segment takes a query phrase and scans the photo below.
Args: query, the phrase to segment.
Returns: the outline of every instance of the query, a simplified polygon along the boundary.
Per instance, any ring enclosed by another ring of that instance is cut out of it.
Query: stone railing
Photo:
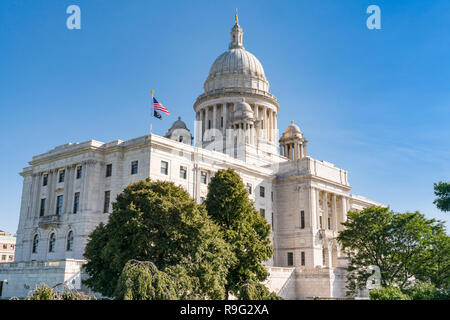
[[[61,217],[58,215],[50,215],[46,216],[41,216],[39,219],[39,227],[44,229],[52,227],[58,227],[61,223]]]

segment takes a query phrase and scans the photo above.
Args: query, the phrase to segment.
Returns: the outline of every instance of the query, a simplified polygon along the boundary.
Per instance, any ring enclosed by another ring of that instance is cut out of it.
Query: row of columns
[[[280,148],[281,155],[291,160],[295,160],[301,158],[306,157],[306,144],[294,142],[290,142],[292,143],[281,143]]]
[[[202,123],[198,126],[197,133],[198,137],[203,137],[204,132],[209,129],[217,129],[221,131],[224,136],[226,132],[228,117],[232,115],[235,103],[230,105],[229,103],[225,103],[221,104],[216,104],[204,107],[196,113],[196,120]],[[271,142],[276,143],[277,137],[277,112],[264,105],[253,105],[252,110],[254,114],[254,120],[258,120],[260,124],[258,130],[257,128],[256,136],[260,138],[266,139]],[[209,128],[209,122],[211,122],[211,126]],[[231,108],[230,112],[227,111]]]
[[[350,206],[349,202],[349,198],[345,196],[327,192],[327,191],[312,187],[310,195],[311,207],[312,207],[310,219],[313,229],[321,229],[337,231],[337,232],[343,229],[341,223],[346,221],[348,211]],[[321,209],[320,205],[320,199],[323,205]],[[339,207],[337,206],[339,201]]]

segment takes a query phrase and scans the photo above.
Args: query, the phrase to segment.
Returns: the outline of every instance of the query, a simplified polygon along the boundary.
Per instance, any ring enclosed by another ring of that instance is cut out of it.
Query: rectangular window
[[[139,173],[138,172],[138,161],[136,160],[137,161],[132,161],[131,166],[131,175]]]
[[[180,178],[182,179],[186,179],[187,177],[187,168],[183,166],[180,166]]]
[[[59,195],[61,196],[57,196],[56,213],[56,215],[60,215],[62,213],[63,199],[63,195]]]
[[[328,229],[331,230],[331,218],[329,215],[328,220]]]
[[[76,179],[80,179],[82,175],[82,166],[78,166],[76,169]]]
[[[262,209],[261,207],[260,212],[261,216],[265,218],[265,209]]]
[[[168,175],[168,162],[164,161],[161,161],[161,168],[160,170],[161,174]]]
[[[109,212],[110,198],[110,191],[105,191],[104,202],[104,211],[102,212],[107,213]]]
[[[6,255],[2,255],[2,260],[5,261],[6,259]]]
[[[48,174],[44,174],[43,177],[43,186],[47,186],[48,182]]]
[[[322,216],[319,216],[319,221],[320,229],[323,229],[322,218]]]
[[[271,192],[271,199],[272,203],[273,201],[274,196],[273,198],[273,192]]]
[[[265,188],[262,186],[260,186],[260,197],[264,198],[265,196]]]
[[[301,252],[301,265],[304,266],[305,266],[305,252]]]
[[[287,265],[289,266],[293,266],[294,262],[293,261],[293,254],[292,252],[288,252],[287,255]]]
[[[60,183],[64,182],[65,176],[65,170],[60,170],[59,173],[59,178],[58,182]]]
[[[12,261],[13,260],[13,256],[11,254],[9,257],[9,261]]]
[[[107,164],[106,167],[106,177],[111,177],[112,173],[112,164]]]
[[[250,196],[252,193],[252,184],[248,183],[247,182],[247,186],[246,184],[248,193]]]
[[[300,213],[300,228],[303,229],[305,228],[305,214],[303,210]]]
[[[207,184],[207,172],[203,171],[201,171],[201,183],[206,184]]]
[[[223,117],[221,117],[221,128],[223,128]]]
[[[73,213],[75,214],[77,213],[79,209],[79,205],[80,193],[78,192],[77,191],[74,195],[74,200]]]
[[[45,212],[46,200],[45,198],[43,199],[41,199],[40,206],[40,215],[41,217],[44,216]]]

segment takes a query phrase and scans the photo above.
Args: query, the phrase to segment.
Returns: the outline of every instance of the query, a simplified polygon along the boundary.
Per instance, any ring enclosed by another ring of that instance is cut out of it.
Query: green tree
[[[119,278],[127,262],[132,259],[152,262],[158,270],[168,273],[168,270],[175,270],[189,279],[184,282],[197,285],[190,290],[191,297],[220,299],[224,298],[225,292],[226,275],[232,256],[229,245],[224,241],[218,226],[211,221],[203,207],[199,207],[184,189],[172,183],[159,181],[154,182],[149,179],[128,185],[113,203],[113,210],[106,225],[99,225],[92,233],[86,246],[84,256],[88,261],[84,268],[90,277],[84,282],[95,291],[110,297],[122,298],[116,290]]]
[[[440,289],[436,288],[433,284],[427,283],[419,283],[412,288],[407,291],[408,295],[410,296],[412,300],[449,300],[450,296],[448,290]]]
[[[239,299],[242,300],[284,300],[274,292],[270,292],[267,287],[263,284],[259,282],[253,281],[255,280],[250,280],[249,282],[239,288]]]
[[[268,273],[262,262],[272,257],[273,253],[273,249],[270,242],[270,226],[265,219],[255,209],[252,202],[248,197],[248,193],[240,177],[233,169],[217,171],[211,180],[205,205],[207,212],[220,227],[224,235],[224,239],[231,245],[232,251],[236,259],[233,264],[229,267],[226,286],[226,294],[231,293],[238,297],[240,296],[239,289],[244,285],[251,282],[262,282],[267,279]]]
[[[176,280],[165,273],[158,270],[154,264],[150,262],[143,262],[135,260],[129,260],[126,264],[119,278],[115,295],[125,300],[175,300],[179,298],[177,291]]]
[[[389,286],[382,288],[378,289],[374,289],[370,291],[370,299],[373,300],[411,300],[411,299],[408,295],[403,293],[399,288],[391,286]]]
[[[375,265],[380,268],[382,287],[394,286],[402,290],[409,287],[413,284],[412,280],[419,275],[425,276],[417,270],[425,270],[421,262],[433,247],[433,240],[435,235],[443,232],[443,225],[433,219],[429,220],[418,212],[412,213],[394,213],[387,208],[379,207],[369,207],[360,212],[349,212],[347,221],[343,224],[346,228],[339,234],[338,239],[342,244],[349,258],[349,273],[347,285],[350,294],[354,294],[357,288],[361,289],[365,287],[367,279],[370,274],[366,272],[368,266]]]
[[[90,296],[74,289],[69,288],[63,284],[63,290],[59,290],[55,288],[51,288],[45,284],[38,285],[31,291],[29,293],[25,300],[96,300],[96,297]]]
[[[433,202],[441,211],[448,212],[450,211],[450,183],[445,183],[441,181],[439,182],[434,184],[434,192],[437,197]]]
[[[438,289],[450,289],[450,237],[445,232],[442,224],[442,227],[436,230],[430,239],[428,248],[422,252],[420,256],[416,259],[415,269],[413,270],[415,278],[425,283],[430,283]]]

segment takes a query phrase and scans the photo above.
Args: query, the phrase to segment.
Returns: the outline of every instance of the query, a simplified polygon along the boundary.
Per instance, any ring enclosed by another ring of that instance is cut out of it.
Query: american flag
[[[154,107],[155,110],[159,110],[167,114],[168,115],[170,115],[170,113],[167,108],[166,108],[153,97],[153,101]]]

